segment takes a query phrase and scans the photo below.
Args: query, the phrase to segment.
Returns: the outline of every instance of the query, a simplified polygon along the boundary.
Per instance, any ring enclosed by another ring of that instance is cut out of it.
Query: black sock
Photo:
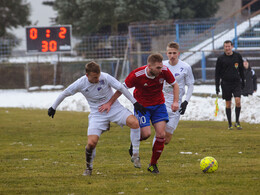
[[[86,157],[86,167],[89,168],[90,166],[92,155],[92,151],[94,150],[88,150],[87,147],[85,151]]]
[[[241,108],[242,107],[235,107],[236,121],[236,123],[239,123],[239,119]]]
[[[230,127],[232,125],[231,120],[231,108],[226,108],[226,113],[229,125]]]

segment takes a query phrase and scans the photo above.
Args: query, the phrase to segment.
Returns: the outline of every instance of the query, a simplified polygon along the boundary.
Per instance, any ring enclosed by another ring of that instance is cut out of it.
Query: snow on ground
[[[50,107],[61,92],[62,91],[42,91],[28,92],[24,89],[17,89],[15,90],[0,90],[0,107],[8,108],[8,107],[31,108],[47,109]],[[217,117],[214,116],[215,106],[215,102],[216,98],[210,97],[200,97],[193,95],[187,107],[185,114],[181,116],[181,120],[193,120],[208,121],[206,120],[215,121],[226,121],[225,110],[225,101],[220,98],[218,100],[219,108],[219,112]],[[242,96],[241,101],[242,105],[242,109],[240,117],[241,122],[256,123],[260,123],[260,90],[251,96],[247,97]],[[82,94],[78,93],[73,96],[66,98],[59,106],[57,110],[76,111],[85,112],[89,112],[90,110],[89,106],[85,98]],[[194,93],[215,94],[215,85],[194,85]],[[127,100],[123,95],[118,99],[122,104],[130,110],[133,110],[133,107],[129,100]],[[235,121],[234,102],[234,98],[232,101],[232,121]],[[258,84],[258,90],[260,88],[260,84]]]

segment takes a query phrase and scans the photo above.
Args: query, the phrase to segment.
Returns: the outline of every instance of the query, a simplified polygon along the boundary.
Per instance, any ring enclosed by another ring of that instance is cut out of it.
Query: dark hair
[[[228,44],[229,42],[233,47],[233,45],[232,41],[228,40],[227,39],[224,43],[224,44]]]
[[[88,73],[93,72],[99,74],[101,72],[99,64],[95,63],[97,62],[92,61],[87,64],[85,66],[86,73],[90,74]]]
[[[159,53],[156,53],[149,55],[147,60],[148,64],[153,64],[157,62],[162,62],[163,60],[163,56]]]

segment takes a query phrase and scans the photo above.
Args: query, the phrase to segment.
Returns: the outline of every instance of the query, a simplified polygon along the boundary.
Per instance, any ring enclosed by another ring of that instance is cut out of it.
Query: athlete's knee
[[[231,108],[231,101],[226,101],[226,108]]]
[[[241,102],[242,101],[238,100],[236,102],[236,107],[241,107]]]
[[[97,141],[93,140],[90,139],[89,141],[88,139],[87,148],[91,150],[95,149],[96,145],[97,145]]]
[[[165,138],[166,137],[166,133],[163,131],[161,132],[156,132],[156,137],[161,138]]]
[[[149,138],[151,136],[151,132],[143,132],[141,135],[141,140],[145,140]]]
[[[139,122],[135,116],[133,115],[132,115],[128,117],[126,123],[127,126],[133,129],[135,129],[139,128]]]
[[[165,145],[169,144],[171,140],[171,139],[166,137],[165,140]]]
[[[134,129],[136,129],[140,127],[139,125],[139,121],[136,119],[135,121],[134,119],[131,125],[131,128]]]

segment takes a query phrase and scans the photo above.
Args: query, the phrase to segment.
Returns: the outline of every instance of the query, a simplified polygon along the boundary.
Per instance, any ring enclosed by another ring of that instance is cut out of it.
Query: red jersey
[[[164,82],[165,79],[167,83],[168,83],[172,85],[175,83],[175,79],[170,70],[165,66],[163,66],[161,74],[160,74],[156,77],[152,77],[147,74],[147,65],[140,67],[132,71],[125,80],[125,85],[129,88],[135,87],[134,94],[135,99],[142,105],[145,107],[157,105],[162,104],[165,102],[164,96],[162,91]]]

